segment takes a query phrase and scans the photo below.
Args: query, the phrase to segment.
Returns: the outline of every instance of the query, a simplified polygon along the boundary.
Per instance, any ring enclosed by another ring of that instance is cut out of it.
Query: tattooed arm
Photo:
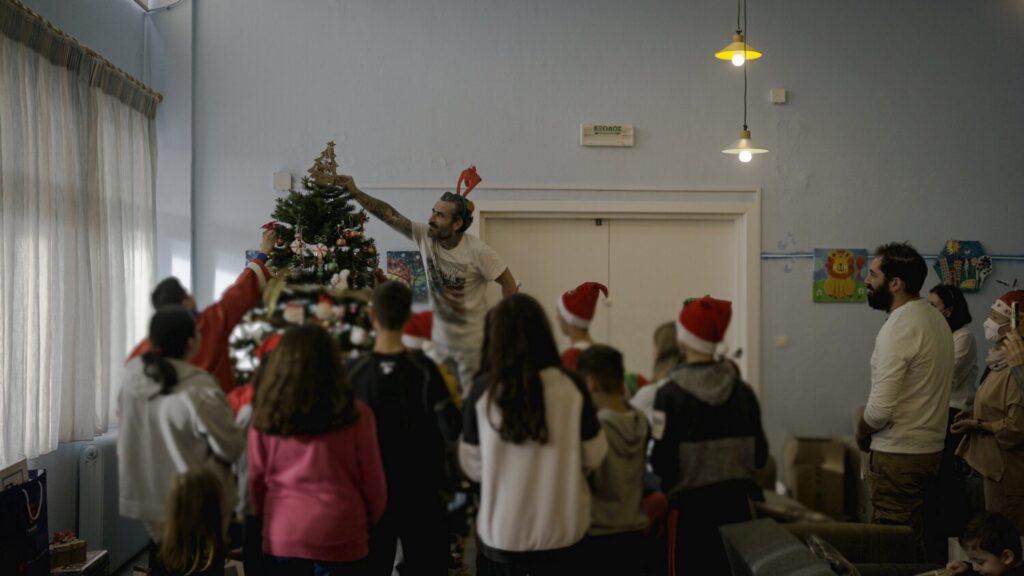
[[[412,226],[411,221],[387,203],[370,196],[358,188],[351,176],[341,175],[338,179],[338,183],[345,188],[360,205],[370,213],[407,238],[412,238]]]

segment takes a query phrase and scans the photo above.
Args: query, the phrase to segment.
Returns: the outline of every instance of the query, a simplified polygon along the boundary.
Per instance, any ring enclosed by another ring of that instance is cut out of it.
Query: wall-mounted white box
[[[275,172],[273,175],[273,188],[278,191],[286,191],[290,189],[292,180],[291,178],[291,174],[286,172]]]
[[[633,124],[580,124],[580,146],[633,147],[635,143],[635,132]]]

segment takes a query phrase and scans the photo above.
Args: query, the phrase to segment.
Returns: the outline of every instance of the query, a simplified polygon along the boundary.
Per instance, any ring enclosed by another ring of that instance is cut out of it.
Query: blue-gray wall
[[[143,79],[145,65],[144,46],[144,11],[133,0],[22,0],[29,8],[136,78]]]
[[[771,152],[744,166],[718,152],[740,131],[742,78],[737,69],[710,56],[728,41],[735,22],[734,4],[718,0],[570,0],[559,2],[540,0],[314,0],[297,4],[267,0],[184,1],[174,23],[164,25],[159,48],[147,34],[151,79],[182,98],[170,125],[160,125],[161,137],[176,129],[177,165],[160,195],[180,207],[176,226],[161,229],[161,252],[190,232],[194,290],[205,303],[239,271],[243,250],[253,247],[273,207],[272,172],[303,173],[328,139],[335,139],[341,165],[363,184],[450,184],[467,164],[477,164],[488,183],[519,185],[598,185],[762,188],[763,196],[762,242],[765,252],[808,252],[817,247],[872,247],[887,240],[910,240],[926,253],[936,253],[946,239],[979,239],[994,254],[1024,253],[1020,232],[1024,171],[1017,145],[1024,123],[1023,4],[1017,0],[864,2],[828,0],[750,0],[749,41],[767,55],[750,66],[750,129]],[[761,388],[766,427],[776,452],[788,435],[849,435],[853,412],[869,393],[869,354],[883,315],[855,305],[815,305],[810,302],[810,259],[763,261]],[[637,125],[637,147],[630,149],[590,149],[576,145],[580,122],[625,122]],[[384,194],[410,216],[425,216],[435,194]],[[979,319],[1002,288],[990,281],[981,294],[968,297]],[[82,39],[108,37],[109,21],[94,17],[82,20]],[[996,278],[1024,277],[1021,263],[997,262]],[[395,235],[371,224],[383,251],[403,245]],[[767,91],[775,86],[788,89],[790,101],[781,107],[768,104]],[[28,3],[70,31],[72,26],[41,8],[66,4],[34,0]],[[512,199],[516,193],[481,190],[480,197]],[[630,194],[576,194],[572,196],[629,199]],[[788,348],[773,347],[779,335],[789,337]],[[162,256],[160,273],[171,268]]]
[[[194,81],[196,292],[205,302],[238,271],[244,248],[252,247],[273,206],[272,171],[302,174],[328,139],[335,139],[342,168],[364,183],[449,184],[466,164],[476,163],[488,183],[748,187],[763,189],[763,248],[770,252],[807,252],[816,247],[872,247],[886,240],[910,240],[926,253],[935,253],[951,238],[982,240],[991,253],[1022,253],[1020,230],[1024,168],[1017,143],[1024,126],[1023,4],[1015,1],[908,0],[901,2],[856,2],[829,0],[750,0],[749,41],[767,55],[750,66],[750,127],[771,152],[744,166],[718,152],[740,131],[742,78],[738,70],[711,57],[729,38],[735,22],[734,4],[714,0],[544,1],[458,0],[307,2],[301,6],[267,0],[197,2]],[[789,435],[844,435],[869,389],[869,359],[874,337],[885,316],[862,305],[815,305],[810,302],[810,259],[763,262],[761,387],[766,426],[776,451]],[[638,132],[636,148],[605,150],[577,146],[580,122],[634,122]],[[400,210],[424,218],[435,194],[390,196]],[[970,302],[979,318],[1001,288],[991,282]],[[769,87],[786,87],[790,103],[775,107],[766,100]],[[1024,276],[1022,265],[998,262],[997,278]],[[401,246],[397,237],[372,227],[384,250]],[[481,197],[516,198],[515,193],[483,191]],[[786,349],[773,347],[777,335],[790,339]]]

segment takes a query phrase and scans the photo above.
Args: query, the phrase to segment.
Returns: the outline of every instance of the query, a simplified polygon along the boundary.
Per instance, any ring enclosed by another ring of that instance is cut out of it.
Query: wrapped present
[[[49,545],[51,564],[51,568],[55,568],[72,564],[80,564],[86,562],[86,542],[78,538],[69,530],[63,530],[55,533]]]

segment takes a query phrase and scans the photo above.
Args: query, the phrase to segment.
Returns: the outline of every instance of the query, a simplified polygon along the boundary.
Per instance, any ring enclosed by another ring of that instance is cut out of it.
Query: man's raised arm
[[[412,239],[412,225],[409,219],[400,213],[387,203],[366,194],[357,187],[352,177],[347,175],[338,175],[338,184],[345,187],[346,189],[359,204],[371,214],[379,219],[396,231],[408,238]]]

